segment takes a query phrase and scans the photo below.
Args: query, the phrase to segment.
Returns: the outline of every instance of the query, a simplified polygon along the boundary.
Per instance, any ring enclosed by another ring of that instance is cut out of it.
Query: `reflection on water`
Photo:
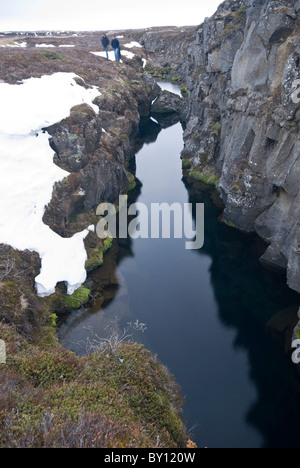
[[[198,251],[185,251],[185,239],[147,239],[127,240],[117,243],[107,255],[105,265],[89,277],[90,286],[98,291],[93,307],[84,311],[74,312],[60,329],[60,340],[68,348],[81,354],[85,352],[84,344],[91,328],[100,336],[104,336],[106,326],[118,316],[120,327],[135,319],[147,324],[148,329],[145,335],[137,337],[167,365],[180,384],[186,400],[184,416],[198,446],[220,447],[300,447],[300,430],[297,424],[300,419],[300,398],[292,365],[279,346],[272,339],[265,326],[269,320],[285,308],[296,313],[300,298],[286,287],[284,277],[261,268],[258,259],[259,243],[256,237],[242,235],[218,222],[220,212],[211,199],[212,193],[195,191],[183,183],[180,156],[183,143],[181,125],[177,124],[160,133],[160,126],[151,121],[141,128],[141,137],[147,142],[137,155],[137,176],[141,183],[134,199],[149,205],[153,202],[205,202],[205,247]]]

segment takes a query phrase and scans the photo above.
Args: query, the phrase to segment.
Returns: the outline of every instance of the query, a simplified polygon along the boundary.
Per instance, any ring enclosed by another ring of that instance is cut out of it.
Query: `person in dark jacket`
[[[108,50],[109,42],[110,42],[106,34],[105,33],[102,37],[102,45],[106,53],[107,60],[109,57]]]
[[[120,48],[120,44],[117,38],[115,36],[111,42],[111,45],[114,50],[115,55],[115,59],[116,61],[120,61],[121,59]]]

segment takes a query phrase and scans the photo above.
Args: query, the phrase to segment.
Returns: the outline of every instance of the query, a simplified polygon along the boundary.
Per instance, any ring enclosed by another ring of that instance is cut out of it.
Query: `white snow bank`
[[[24,80],[22,85],[10,85],[6,83],[0,85],[0,100],[1,104],[0,123],[0,133],[16,135],[23,135],[36,131],[60,121],[68,116],[72,107],[79,104],[86,103],[92,107],[96,113],[99,109],[92,102],[100,92],[95,88],[86,90],[84,87],[77,85],[74,79],[78,75],[71,73],[55,73],[55,74]]]
[[[136,55],[132,53],[132,52],[121,49],[121,57],[123,56],[128,58],[131,59]],[[106,53],[105,51],[101,52],[91,52],[93,55],[105,58],[107,58]],[[108,53],[110,62],[111,61],[115,61],[115,56],[114,51],[109,51]]]
[[[102,52],[91,52],[92,55],[93,53],[93,55],[101,57],[106,58],[106,52],[104,51]],[[113,61],[115,60],[115,56],[114,51],[110,51],[108,52],[109,58],[109,60]]]
[[[49,145],[49,134],[40,130],[46,126],[58,122],[69,115],[71,107],[85,102],[98,111],[97,107],[92,104],[93,99],[100,94],[95,88],[86,90],[75,82],[76,75],[71,73],[57,73],[51,76],[26,80],[20,85],[10,85],[0,82],[0,100],[1,104],[0,125],[0,242],[11,245],[14,249],[35,251],[39,253],[42,263],[40,275],[36,279],[36,287],[39,296],[43,297],[54,293],[57,282],[66,281],[68,294],[72,294],[86,279],[85,263],[87,256],[83,241],[89,232],[88,228],[69,239],[64,239],[52,231],[42,220],[46,206],[51,200],[54,183],[67,177],[68,173],[53,164],[53,152]]]
[[[23,42],[19,43],[20,42],[15,42],[11,44],[9,43],[5,45],[1,45],[1,47],[6,48],[6,47],[15,48],[26,48],[27,46],[27,42]]]
[[[162,90],[165,90],[182,97],[181,89],[180,85],[165,81],[158,81],[157,83]]]
[[[36,44],[35,47],[38,48],[55,48],[56,46],[52,44]]]
[[[132,42],[124,45],[125,48],[135,48],[133,47],[139,48],[143,48],[143,46],[137,42],[133,41]]]
[[[133,53],[126,50],[121,50],[121,57],[122,55],[128,58],[129,59],[133,59],[135,55],[134,53],[133,55]]]

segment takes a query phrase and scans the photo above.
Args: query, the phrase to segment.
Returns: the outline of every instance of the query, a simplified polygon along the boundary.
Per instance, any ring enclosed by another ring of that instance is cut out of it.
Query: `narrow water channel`
[[[183,146],[182,129],[180,123],[161,131],[152,120],[140,130],[146,142],[136,157],[136,176],[142,184],[135,199],[149,206],[153,202],[181,203],[200,202],[205,203],[205,245],[199,252],[185,250],[185,239],[145,239],[127,240],[117,243],[107,255],[105,265],[93,274],[89,280],[99,285],[106,281],[110,285],[105,289],[106,301],[102,307],[97,299],[92,308],[75,312],[62,324],[58,337],[64,346],[80,354],[85,353],[84,344],[92,332],[103,337],[107,324],[116,319],[121,327],[131,320],[138,320],[147,324],[147,332],[135,339],[143,342],[169,369],[181,386],[185,397],[184,418],[198,447],[300,447],[300,390],[292,363],[266,329],[266,323],[283,309],[293,310],[299,305],[299,297],[285,286],[285,276],[266,271],[258,262],[259,241],[255,238],[244,236],[218,222],[219,210],[212,202],[210,191],[190,192],[183,182],[180,155]]]

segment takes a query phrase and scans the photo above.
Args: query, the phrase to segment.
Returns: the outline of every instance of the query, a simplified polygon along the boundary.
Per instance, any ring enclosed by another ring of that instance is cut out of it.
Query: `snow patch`
[[[128,58],[131,59],[136,55],[132,53],[132,52],[121,49],[121,57],[123,56]],[[105,58],[107,58],[106,53],[105,51],[101,52],[91,52],[93,55]],[[115,56],[114,51],[109,51],[108,53],[110,62],[111,61],[115,61]]]
[[[152,117],[151,116],[150,120],[159,125],[159,122],[155,119]]]
[[[181,97],[182,97],[181,88],[179,85],[166,81],[157,81],[157,83],[162,90],[164,91],[168,91]]]
[[[27,42],[23,42],[19,43],[20,42],[14,42],[14,43],[3,45],[1,45],[1,47],[6,48],[6,47],[13,48],[26,48],[27,46]]]
[[[83,103],[89,104],[96,112],[98,108],[91,103],[100,92],[95,88],[86,90],[75,82],[76,75],[72,73],[57,73],[53,75],[24,80],[22,85],[10,85],[6,83],[0,83],[0,100],[1,104],[0,125],[0,243],[11,245],[14,249],[34,251],[39,253],[42,265],[40,273],[36,279],[37,294],[42,297],[53,294],[57,283],[63,281],[67,284],[68,294],[72,294],[86,279],[85,263],[87,256],[83,241],[93,226],[69,238],[62,238],[43,223],[44,208],[51,200],[54,183],[62,180],[70,174],[53,164],[53,151],[49,145],[49,135],[41,129],[60,121],[69,116],[71,107]]]
[[[105,58],[108,58],[106,57],[106,53],[105,51],[103,52],[91,52],[92,55],[93,53],[93,55]],[[109,60],[113,61],[115,60],[115,56],[114,51],[110,51],[108,52],[109,58]]]
[[[132,53],[132,52],[125,50],[121,50],[121,56],[124,56],[128,58],[129,59],[133,59],[135,55],[135,54]]]
[[[55,48],[56,46],[52,44],[36,44],[35,47],[38,48]]]
[[[137,42],[133,41],[132,42],[124,45],[125,48],[143,48],[143,46]]]
[[[32,78],[24,80],[21,85],[10,85],[6,83],[0,85],[0,99],[2,112],[0,114],[0,133],[4,133],[14,135],[25,135],[39,130],[60,121],[69,116],[71,107],[84,103],[89,104],[97,114],[99,110],[97,106],[93,104],[93,100],[100,94],[96,87],[87,90],[83,87],[78,85],[74,80],[78,75],[71,73],[64,73],[60,72],[52,75],[46,75],[39,78]]]

